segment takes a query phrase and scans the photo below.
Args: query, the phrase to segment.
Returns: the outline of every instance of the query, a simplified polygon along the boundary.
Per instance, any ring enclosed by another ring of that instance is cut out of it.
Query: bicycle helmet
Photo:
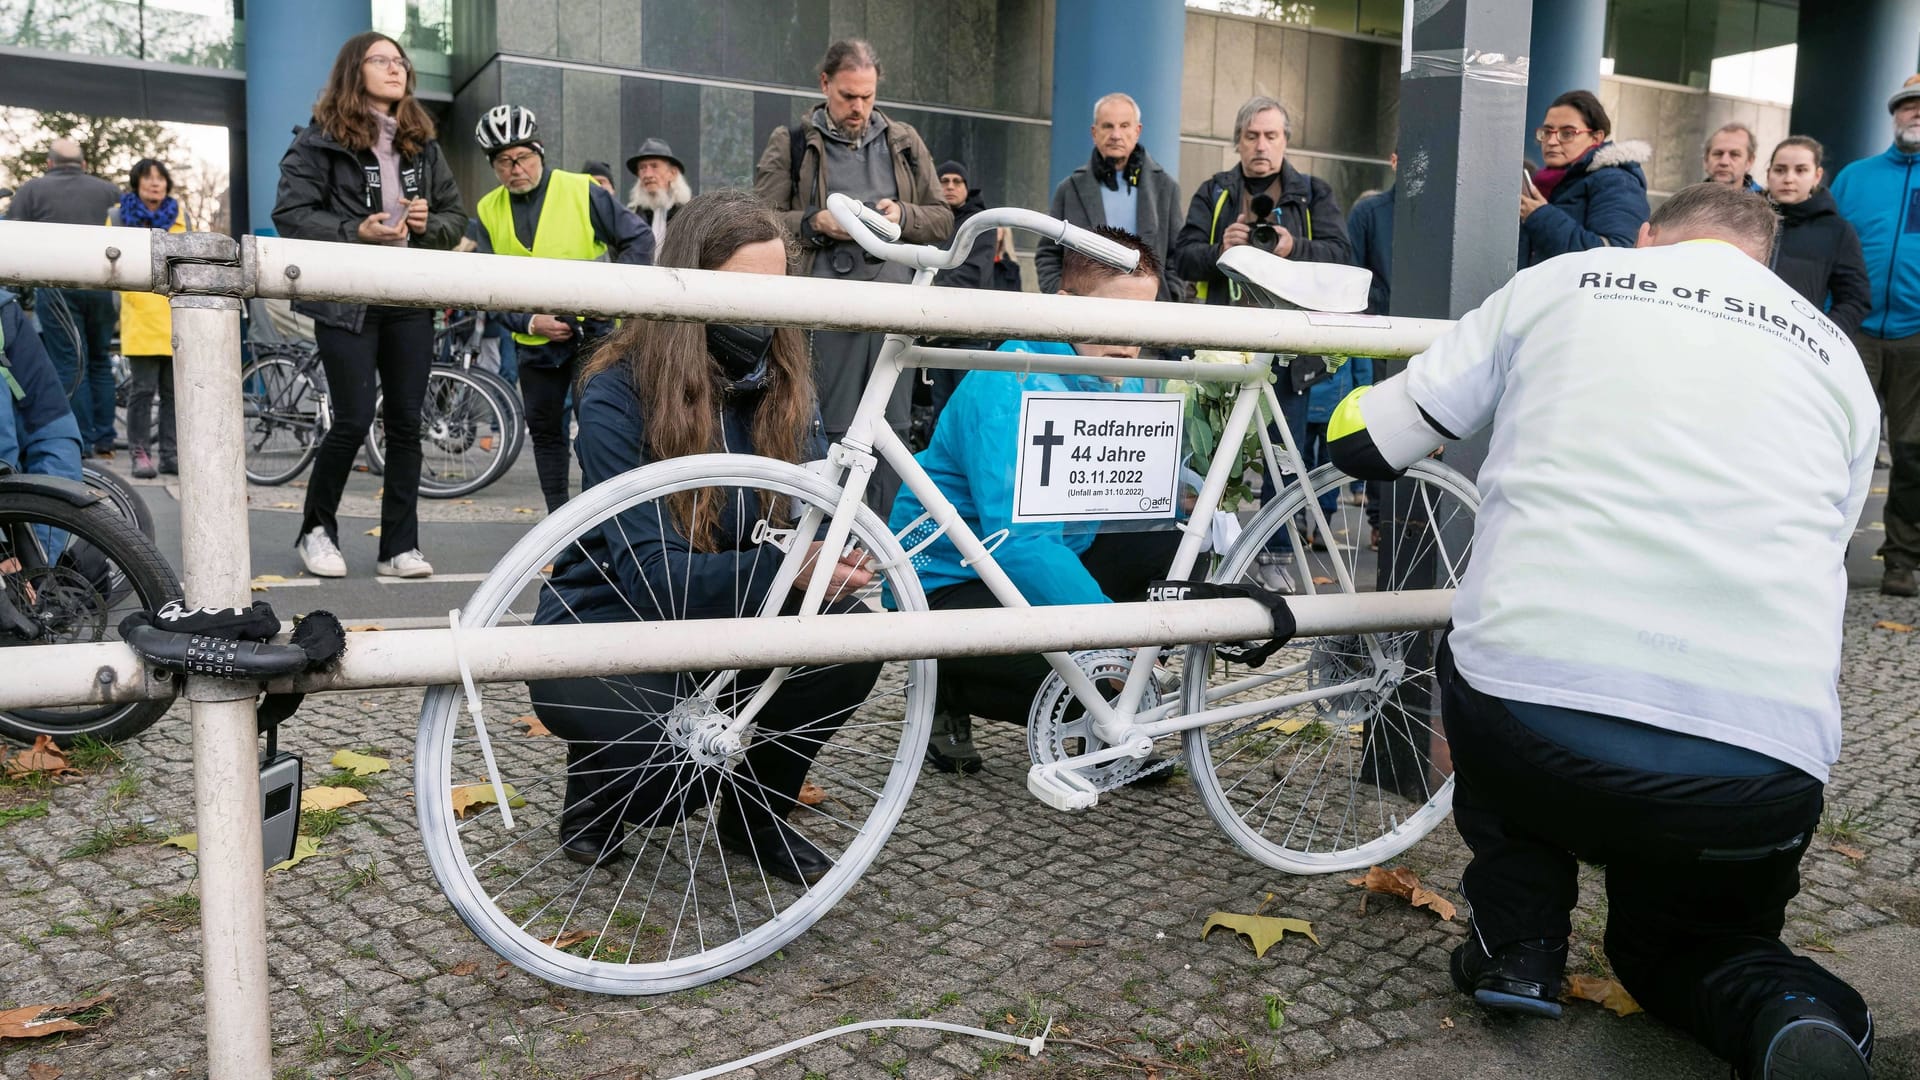
[[[475,137],[481,149],[487,154],[490,161],[503,151],[518,146],[529,146],[544,157],[544,150],[537,137],[537,123],[533,112],[525,107],[502,104],[491,108],[476,125]]]

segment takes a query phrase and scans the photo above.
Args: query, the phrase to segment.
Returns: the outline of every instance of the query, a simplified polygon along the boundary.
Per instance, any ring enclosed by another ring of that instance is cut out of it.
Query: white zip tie
[[[1035,1057],[1043,1050],[1052,1022],[1050,1016],[1041,1034],[1029,1040],[980,1028],[928,1020],[898,1019],[860,1022],[830,1029],[748,1057],[693,1073],[681,1075],[672,1080],[706,1080],[768,1061],[794,1050],[844,1034],[883,1028],[920,1028],[981,1037],[1025,1047],[1030,1057]]]
[[[505,828],[512,830],[514,826],[509,799],[499,773],[483,718],[481,700],[472,677],[468,663],[461,646],[459,634],[461,615],[460,609],[450,610],[450,634],[468,705],[485,763],[488,775]]]

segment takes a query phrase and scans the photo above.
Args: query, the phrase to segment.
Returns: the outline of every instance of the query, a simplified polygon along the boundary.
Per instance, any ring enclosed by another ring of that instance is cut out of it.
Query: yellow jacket
[[[157,294],[141,292],[122,292],[120,315],[120,353],[125,356],[172,356],[171,313],[168,299]],[[186,211],[183,206],[168,232],[176,233],[188,231]],[[109,216],[107,224],[118,225],[118,207]]]

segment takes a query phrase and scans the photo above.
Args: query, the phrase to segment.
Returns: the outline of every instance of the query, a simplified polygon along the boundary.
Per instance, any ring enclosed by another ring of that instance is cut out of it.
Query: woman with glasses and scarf
[[[167,299],[152,293],[123,292],[120,313],[120,349],[130,365],[132,383],[127,400],[128,443],[135,477],[144,479],[178,472],[172,363],[171,312]],[[166,166],[155,159],[142,159],[129,170],[129,189],[109,213],[107,225],[155,229],[173,234],[191,229],[188,216],[173,194],[174,183]],[[159,400],[158,454],[155,458],[153,404],[157,392]]]
[[[756,737],[725,779],[688,758],[666,738],[667,713],[688,700],[703,678],[697,673],[538,680],[529,684],[534,711],[549,730],[569,742],[568,777],[559,838],[563,855],[590,866],[620,859],[630,832],[672,825],[710,803],[718,803],[718,843],[784,881],[812,883],[833,866],[830,858],[787,822],[814,758],[876,683],[878,662],[796,668],[756,716]],[[799,463],[825,455],[806,335],[797,329],[632,319],[608,339],[586,364],[576,393],[583,494],[625,471],[683,456],[719,452],[751,454]],[[782,511],[743,504],[752,492],[706,488],[630,507],[580,538],[558,559],[538,599],[536,625],[751,616],[759,611],[784,554],[753,527]],[[656,258],[659,266],[785,276],[794,262],[780,218],[750,192],[722,191],[696,197],[682,208]],[[862,554],[852,554],[833,566],[826,611],[866,610],[855,594],[874,580]],[[745,705],[768,674],[744,671],[712,704],[730,714]],[[811,561],[782,603],[793,614],[811,572]]]
[[[456,181],[435,139],[434,123],[415,96],[415,74],[403,49],[387,35],[369,31],[349,39],[338,54],[309,124],[298,131],[283,160],[272,221],[283,237],[395,247],[453,249],[465,233],[467,220]],[[299,300],[293,310],[315,319],[315,338],[328,381],[333,422],[313,462],[296,548],[308,572],[320,577],[345,577],[336,512],[359,449],[372,423],[375,393],[383,387],[386,454],[377,573],[402,577],[429,577],[433,569],[419,549],[417,503],[421,460],[421,417],[433,355],[433,315],[428,309]]]
[[[1545,165],[1523,181],[1519,210],[1520,236],[1519,268],[1525,269],[1562,254],[1608,246],[1633,247],[1640,225],[1649,219],[1647,181],[1641,165],[1650,157],[1650,147],[1642,141],[1610,142],[1611,121],[1598,99],[1591,91],[1573,90],[1556,97],[1535,133]]]

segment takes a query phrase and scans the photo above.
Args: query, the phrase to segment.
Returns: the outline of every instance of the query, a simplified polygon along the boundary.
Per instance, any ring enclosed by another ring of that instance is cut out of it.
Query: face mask
[[[776,328],[769,326],[743,326],[731,324],[707,324],[706,337],[709,351],[730,379],[758,383],[764,379]]]

